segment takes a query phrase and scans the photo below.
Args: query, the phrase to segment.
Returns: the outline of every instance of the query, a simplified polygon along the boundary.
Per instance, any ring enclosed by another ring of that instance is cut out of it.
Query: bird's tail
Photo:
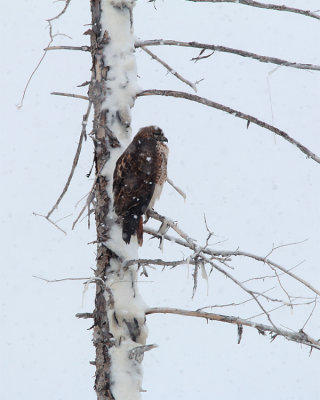
[[[123,222],[122,233],[122,237],[125,242],[125,243],[129,244],[131,239],[131,236],[136,234],[139,246],[142,246],[143,242],[143,220],[142,216],[139,216],[131,214],[129,215],[124,217]]]

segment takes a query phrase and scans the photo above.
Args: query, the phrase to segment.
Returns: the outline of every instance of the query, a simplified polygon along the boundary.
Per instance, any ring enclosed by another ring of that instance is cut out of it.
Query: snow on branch
[[[316,340],[305,333],[302,329],[297,332],[287,330],[277,327],[254,322],[247,319],[244,319],[237,317],[199,311],[193,311],[174,308],[159,307],[155,308],[150,308],[146,310],[146,315],[159,313],[164,314],[171,314],[201,318],[238,325],[238,327],[246,326],[254,328],[258,330],[259,334],[264,334],[269,333],[272,341],[278,336],[281,336],[288,340],[309,346],[311,350],[314,349],[320,350],[320,340]]]
[[[320,66],[318,65],[303,63],[292,62],[287,60],[257,54],[239,49],[236,49],[224,46],[218,45],[201,43],[192,41],[193,42],[188,42],[172,40],[155,39],[153,40],[137,41],[135,45],[138,49],[140,47],[164,45],[169,46],[187,47],[208,50],[238,55],[239,56],[249,58],[265,63],[270,63],[275,64],[281,66],[294,68],[299,69],[320,71]]]
[[[178,91],[168,90],[148,89],[150,90],[145,90],[137,94],[137,97],[148,96],[153,95],[173,97],[177,98],[181,98],[193,101],[225,112],[235,116],[235,117],[246,120],[248,124],[253,123],[272,132],[276,134],[295,146],[309,158],[311,158],[316,162],[320,164],[320,157],[315,154],[311,151],[305,146],[290,136],[284,131],[257,118],[253,116],[234,109],[230,107],[221,104],[210,100],[206,98],[184,92]]]
[[[252,0],[187,0],[185,1],[197,2],[202,3],[200,2],[222,3],[234,3],[239,4],[246,5],[263,9],[265,9],[277,11],[281,11],[299,14],[305,16],[317,19],[320,19],[320,15],[316,14],[316,12],[312,12],[312,11],[295,8],[286,6],[287,5],[282,5],[263,3]]]

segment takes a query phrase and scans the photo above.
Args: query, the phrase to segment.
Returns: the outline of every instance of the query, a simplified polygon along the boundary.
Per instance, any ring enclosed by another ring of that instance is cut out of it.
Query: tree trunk
[[[115,163],[129,141],[131,131],[130,124],[131,120],[130,109],[133,105],[136,93],[136,67],[134,53],[134,39],[132,29],[132,9],[135,1],[101,0],[91,0],[92,28],[85,33],[91,35],[92,76],[88,94],[94,108],[93,133],[96,181],[94,204],[97,235],[96,282],[96,289],[93,342],[96,349],[96,367],[95,388],[98,400],[115,399],[140,399],[141,374],[140,367],[141,358],[134,357],[132,350],[145,343],[146,336],[144,306],[139,297],[136,286],[136,271],[131,267],[124,269],[123,265],[126,260],[137,257],[137,244],[134,239],[128,246],[123,242],[121,236],[121,228],[116,221],[112,208],[112,177]]]

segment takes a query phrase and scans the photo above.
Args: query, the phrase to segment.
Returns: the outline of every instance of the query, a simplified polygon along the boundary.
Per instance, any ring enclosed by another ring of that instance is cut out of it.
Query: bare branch
[[[47,279],[42,277],[32,275],[34,276],[31,277],[36,278],[42,280],[48,283],[53,283],[65,281],[74,281],[85,280],[89,280],[92,279],[87,277],[83,278],[66,278],[50,280]]]
[[[257,297],[257,293],[251,290],[246,287],[238,280],[232,275],[219,266],[210,259],[203,254],[201,254],[202,250],[206,249],[208,242],[205,247],[201,247],[196,244],[195,241],[179,228],[177,224],[166,217],[164,217],[157,213],[153,210],[148,211],[148,216],[160,221],[175,230],[191,247],[195,253],[192,258],[195,262],[195,267],[193,275],[194,282],[193,293],[193,297],[197,286],[197,276],[198,268],[199,264],[203,263],[209,264],[215,269],[233,281],[234,283],[251,296],[260,308],[265,314],[271,324],[275,327],[274,323],[271,319],[269,314],[264,307]]]
[[[91,109],[92,102],[89,102],[88,107],[86,112],[83,116],[82,124],[82,128],[79,141],[75,155],[73,161],[71,170],[69,176],[61,194],[52,208],[48,213],[46,217],[48,219],[50,216],[58,206],[68,189],[78,162],[81,151],[83,139],[86,138],[86,129],[87,123]]]
[[[233,251],[227,250],[213,250],[209,248],[202,248],[198,246],[192,238],[191,238],[179,228],[177,224],[174,223],[167,218],[153,211],[148,214],[155,219],[163,222],[164,221],[181,236],[183,240],[180,239],[167,234],[160,235],[161,237],[171,242],[174,242],[185,247],[187,247],[195,251],[201,251],[201,253],[209,255],[215,257],[222,257],[241,256],[250,258],[271,265],[276,268],[298,281],[316,294],[320,296],[320,291],[313,286],[308,282],[298,276],[289,270],[267,258],[256,255],[252,253],[247,252],[238,250]],[[157,231],[150,228],[144,227],[144,232],[155,237],[160,237]]]
[[[173,268],[180,265],[195,265],[196,269],[194,272],[194,292],[197,285],[197,274],[199,265],[203,264],[211,264],[212,260],[209,260],[201,255],[201,249],[198,252],[191,256],[185,259],[181,260],[170,261],[159,259],[142,259],[130,260],[126,261],[123,265],[124,270],[133,265],[138,265],[138,267],[145,266],[157,265],[165,267],[169,267]],[[271,288],[261,293],[250,290],[243,286],[243,282],[240,282],[233,277],[218,266],[217,265],[217,269],[225,275],[232,280],[252,297],[252,298],[239,303],[230,303],[226,305],[221,305],[209,306],[198,309],[198,311],[207,308],[223,307],[240,305],[245,303],[249,301],[255,300],[259,297],[262,297],[269,301],[281,303],[282,305],[287,306],[301,305],[301,303],[293,304],[290,299],[294,297],[288,295],[289,299],[289,302],[286,302],[280,299],[274,298],[264,294],[275,288]],[[302,303],[305,304],[310,304],[314,302],[312,299],[312,302]],[[217,260],[221,262],[223,261]],[[215,268],[216,266],[212,266]]]
[[[219,52],[233,54],[243,57],[250,58],[258,61],[264,63],[270,63],[286,67],[290,67],[298,69],[320,71],[320,65],[309,64],[303,63],[291,62],[287,60],[261,55],[254,53],[242,50],[219,45],[201,43],[192,41],[193,42],[188,42],[172,40],[155,39],[151,40],[140,41],[136,42],[135,46],[137,47],[155,46],[162,45],[183,47],[196,48],[211,50],[214,52]],[[208,58],[209,56],[197,57],[196,59]]]
[[[281,137],[290,143],[298,147],[300,151],[307,155],[308,158],[311,158],[318,163],[320,163],[320,157],[315,154],[302,144],[288,135],[287,133],[275,127],[248,114],[243,113],[237,110],[231,108],[227,106],[223,105],[202,97],[184,92],[168,90],[149,89],[141,92],[137,94],[137,97],[153,95],[166,96],[185,99],[197,102],[205,105],[225,112],[233,115],[238,118],[243,119],[251,123],[253,123],[274,133]]]
[[[197,92],[197,89],[195,84],[186,79],[181,75],[177,72],[165,62],[148,49],[144,47],[141,46],[141,49],[144,51],[154,59],[160,63],[162,65],[171,73],[178,79],[183,82],[189,86],[196,92]]]
[[[170,267],[174,267],[180,265],[190,264],[194,264],[194,261],[190,260],[190,261],[185,259],[181,260],[173,261],[168,261],[160,259],[138,259],[136,260],[129,260],[124,263],[123,268],[126,269],[130,266],[133,265],[158,265]]]
[[[94,318],[94,314],[92,313],[78,313],[75,315],[77,318],[88,319]]]
[[[282,5],[271,4],[263,3],[252,0],[187,0],[185,1],[197,2],[226,3],[233,3],[251,6],[259,8],[264,9],[294,13],[313,18],[318,19],[320,19],[320,16],[315,13],[308,10],[299,9]]]
[[[147,315],[159,313],[164,314],[171,314],[194,317],[203,318],[207,320],[213,320],[233,324],[251,327],[257,329],[259,333],[272,333],[279,336],[282,336],[288,340],[303,344],[319,350],[320,350],[320,341],[314,339],[305,333],[301,330],[297,332],[285,330],[281,328],[270,326],[264,324],[258,323],[237,317],[211,313],[178,309],[174,308],[158,307],[156,308],[150,308],[146,310],[145,314]]]
[[[89,46],[68,46],[65,45],[61,46],[52,46],[44,48],[44,51],[59,50],[64,50],[81,51],[90,52],[90,50],[91,50]]]
[[[57,92],[52,92],[49,94],[54,95],[55,95],[67,97],[77,98],[85,100],[89,100],[89,98],[90,97],[81,95],[69,93]]]

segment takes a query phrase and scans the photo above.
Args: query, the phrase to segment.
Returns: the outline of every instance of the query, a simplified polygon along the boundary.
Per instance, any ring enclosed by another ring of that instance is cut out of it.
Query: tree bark
[[[115,161],[128,143],[131,131],[130,124],[131,120],[130,109],[133,105],[136,94],[134,91],[136,76],[134,52],[134,39],[132,29],[132,9],[135,2],[131,0],[122,1],[100,0],[91,0],[92,28],[85,33],[91,36],[92,74],[88,95],[94,109],[93,130],[94,153],[96,182],[94,193],[94,205],[97,236],[96,279],[96,288],[93,341],[96,351],[96,360],[95,389],[98,400],[127,399],[130,392],[130,399],[139,399],[141,381],[140,360],[132,356],[138,347],[145,344],[146,335],[144,306],[139,297],[136,286],[136,272],[133,267],[123,270],[124,261],[137,252],[137,245],[133,240],[127,248],[119,234],[120,230],[112,209],[112,179]],[[117,41],[122,33],[127,40]],[[134,66],[128,68],[128,61]]]
[[[100,0],[91,0],[92,26],[92,30],[86,31],[91,37],[92,71],[92,77],[89,89],[89,98],[92,102],[94,107],[93,132],[94,140],[94,153],[96,176],[97,177],[95,189],[95,216],[97,236],[97,247],[96,268],[95,275],[98,279],[96,287],[96,291],[94,317],[94,337],[93,342],[96,349],[96,356],[95,363],[96,367],[95,388],[98,400],[113,399],[110,387],[110,360],[109,349],[113,346],[112,337],[109,331],[109,324],[107,316],[107,310],[111,305],[107,303],[104,293],[105,289],[102,283],[106,281],[112,255],[108,248],[99,244],[106,240],[108,236],[108,227],[105,222],[109,209],[110,199],[108,198],[106,188],[108,183],[106,178],[100,174],[103,166],[109,158],[110,152],[107,145],[106,136],[107,129],[105,118],[105,113],[102,109],[102,104],[106,96],[105,83],[107,71],[103,58],[103,42],[104,38],[102,33],[100,24],[101,12]]]

